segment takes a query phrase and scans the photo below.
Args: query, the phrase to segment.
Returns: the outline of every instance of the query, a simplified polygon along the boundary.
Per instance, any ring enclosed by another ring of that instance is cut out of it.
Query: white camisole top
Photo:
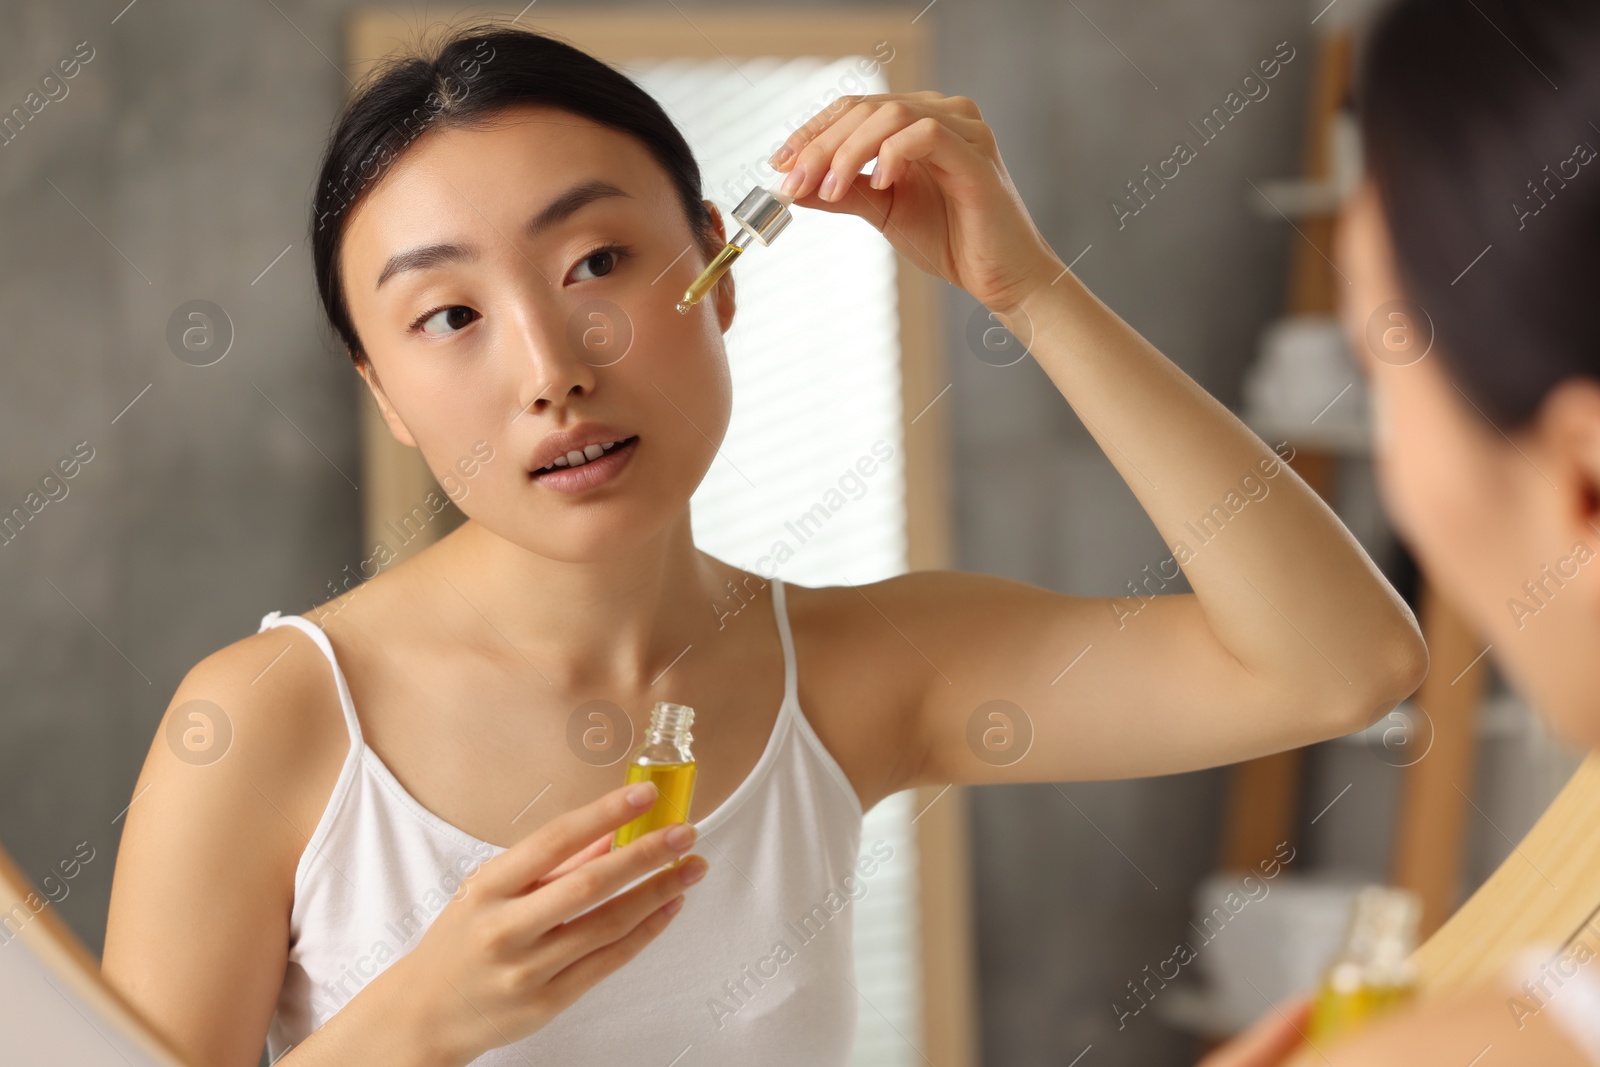
[[[472,1067],[541,1067],[558,1064],[654,1064],[663,1067],[747,1067],[751,1064],[823,1067],[848,1063],[857,1017],[850,902],[869,857],[859,857],[862,810],[854,788],[812,728],[798,704],[794,650],[781,580],[773,578],[772,598],[784,659],[784,694],[771,735],[752,772],[719,807],[692,820],[700,833],[693,850],[708,861],[708,874],[685,892],[683,910],[634,959],[606,977],[543,1028],[512,1044],[472,1059]],[[344,675],[323,629],[303,617],[273,611],[262,619],[260,630],[288,624],[308,633],[329,660],[351,740],[351,750],[295,872],[287,971],[267,1038],[273,1062],[325,1022],[393,961],[411,949],[476,865],[505,850],[470,835],[421,806],[365,742]]]

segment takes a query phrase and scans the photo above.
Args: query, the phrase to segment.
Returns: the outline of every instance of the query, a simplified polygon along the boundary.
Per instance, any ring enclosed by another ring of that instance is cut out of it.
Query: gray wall
[[[266,610],[304,611],[359,550],[355,379],[319,325],[304,233],[315,158],[347,83],[326,57],[340,58],[346,1],[207,4],[192,0],[5,2],[0,5],[0,109],[10,111],[82,40],[95,56],[0,154],[0,505],[16,504],[80,440],[95,456],[0,554],[0,838],[37,881],[86,840],[97,855],[71,884],[58,912],[98,951],[123,811],[156,721],[189,665],[254,628]],[[1113,308],[1225,403],[1233,404],[1259,328],[1280,311],[1291,232],[1249,210],[1247,181],[1296,173],[1313,55],[1307,9],[1239,0],[1051,3],[1040,0],[941,0],[925,13],[938,42],[933,88],[974,97],[996,130],[1012,176],[1047,237],[1078,273]],[[1215,854],[1222,775],[1208,772],[1149,781],[982,789],[971,798],[985,1057],[996,1064],[1066,1063],[1092,1042],[1094,1064],[1190,1063],[1188,1039],[1147,1016],[1119,1035],[1109,1004],[1142,964],[1168,949]],[[1089,596],[1121,593],[1123,581],[1167,553],[1128,489],[1036,366],[987,367],[963,346],[971,300],[953,292],[948,304],[960,565]],[[1271,88],[1120,232],[1109,202],[1285,39],[1299,51]],[[194,298],[225,308],[236,338],[222,362],[199,368],[176,359],[165,338],[169,316]],[[1382,821],[1384,790],[1353,794],[1351,818]]]
[[[123,811],[156,724],[182,675],[201,657],[254,629],[268,610],[301,611],[357,550],[358,496],[334,466],[357,475],[353,380],[318,332],[304,232],[316,152],[345,82],[271,6],[142,0],[119,15],[121,3],[6,3],[0,13],[0,109],[16,107],[82,41],[94,56],[0,153],[0,310],[9,324],[0,343],[0,501],[9,511],[77,442],[88,441],[94,457],[0,554],[0,662],[5,688],[0,713],[0,837],[36,880],[87,841],[96,856],[70,884],[58,912],[99,950]],[[176,359],[165,338],[169,315],[192,298],[211,300],[230,316],[236,338],[222,362],[202,369]],[[330,54],[337,54],[338,11],[291,1],[284,10]],[[263,277],[256,277],[291,242],[294,247]]]

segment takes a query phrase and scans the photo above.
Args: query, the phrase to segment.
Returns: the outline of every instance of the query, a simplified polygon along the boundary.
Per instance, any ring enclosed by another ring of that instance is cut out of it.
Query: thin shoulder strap
[[[786,706],[791,706],[797,702],[797,675],[794,648],[787,609],[785,591],[782,579],[775,576],[771,579],[773,607],[784,659],[785,682],[784,699]]]
[[[330,641],[321,627],[299,615],[285,615],[278,611],[274,611],[263,617],[258,632],[284,625],[290,625],[306,633],[316,644],[330,664],[347,727],[351,737],[353,746],[359,748],[363,743],[361,730],[346,679],[339,665]]]

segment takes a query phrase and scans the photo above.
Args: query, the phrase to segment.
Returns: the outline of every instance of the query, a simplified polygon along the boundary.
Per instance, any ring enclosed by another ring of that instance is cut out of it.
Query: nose
[[[557,307],[547,305],[530,308],[522,320],[522,328],[514,343],[522,347],[524,355],[522,363],[526,370],[521,388],[521,414],[537,414],[567,405],[594,392],[598,377],[594,364],[586,358],[582,343],[582,321],[574,321]]]

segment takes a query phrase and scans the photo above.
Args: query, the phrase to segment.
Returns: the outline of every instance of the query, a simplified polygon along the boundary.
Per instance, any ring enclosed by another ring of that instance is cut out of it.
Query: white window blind
[[[738,311],[726,339],[733,382],[734,410],[722,450],[690,504],[695,539],[703,550],[746,569],[806,585],[862,584],[906,570],[906,509],[895,252],[862,218],[794,208],[795,219],[770,248],[756,245],[734,262]],[[731,238],[736,226],[726,214],[770,170],[757,168],[779,139],[841,94],[887,92],[887,81],[866,56],[642,60],[619,65],[657,99],[683,131],[702,166],[706,197],[721,207]],[[894,852],[865,882],[867,893],[852,904],[859,1020],[853,1064],[859,1067],[906,1067],[924,1060],[915,1045],[920,1035],[913,794],[900,793],[872,808],[863,823],[862,854]]]

